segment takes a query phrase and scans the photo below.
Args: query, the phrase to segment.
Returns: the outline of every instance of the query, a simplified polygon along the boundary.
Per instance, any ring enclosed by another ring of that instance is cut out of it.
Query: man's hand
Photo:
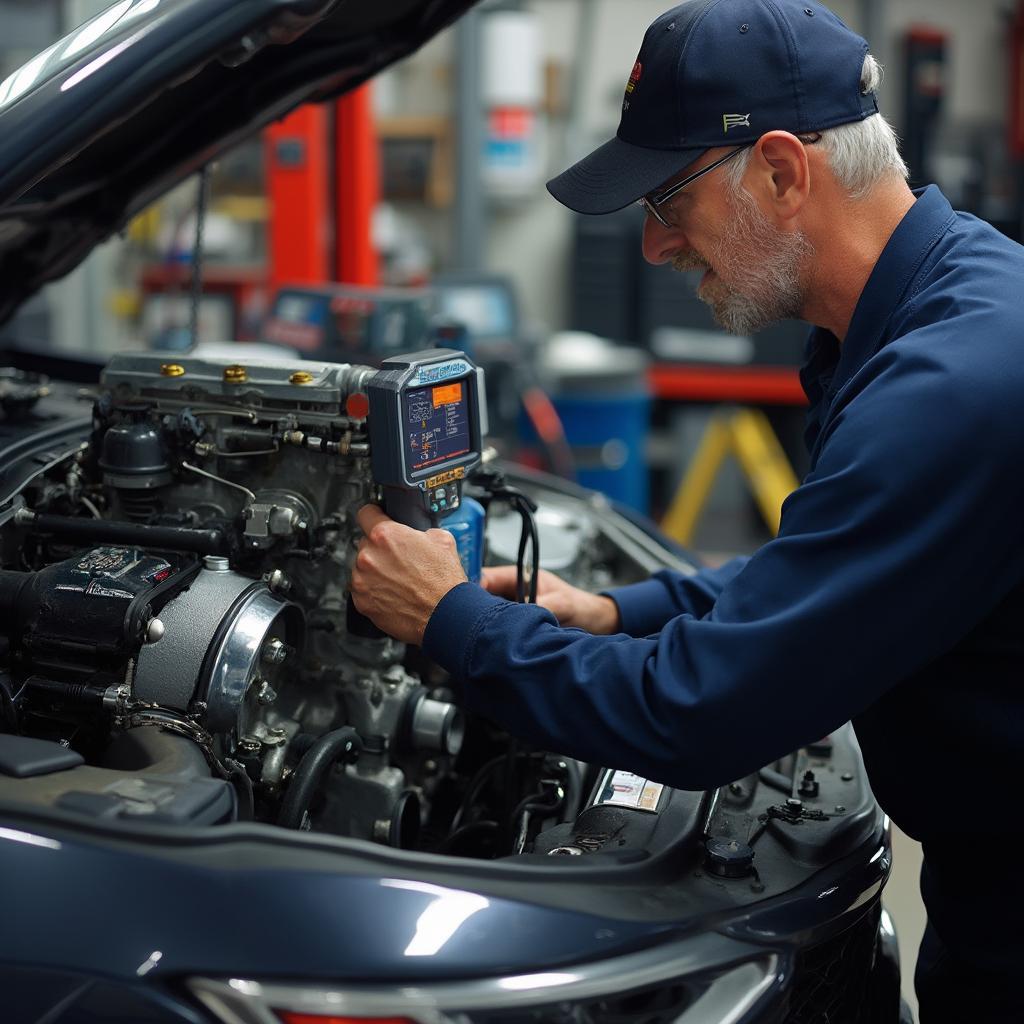
[[[467,580],[458,556],[455,538],[447,531],[436,529],[420,532],[391,520],[378,506],[370,504],[360,509],[357,519],[364,536],[359,545],[351,577],[350,588],[356,608],[380,629],[402,642],[420,645],[429,619],[438,603],[452,588]]]
[[[586,592],[571,585],[552,573],[541,569],[538,577],[537,604],[550,610],[562,626],[580,628],[595,634],[612,634],[619,631],[620,627],[618,607],[611,598]],[[515,566],[503,566],[483,569],[482,585],[493,594],[514,600],[517,574]]]

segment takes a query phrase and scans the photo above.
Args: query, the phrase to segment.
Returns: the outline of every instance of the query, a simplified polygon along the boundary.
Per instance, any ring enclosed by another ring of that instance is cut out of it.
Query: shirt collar
[[[914,191],[916,201],[905,214],[888,241],[873,269],[857,303],[846,337],[841,346],[833,334],[822,328],[814,328],[809,338],[807,360],[801,372],[801,379],[811,405],[808,435],[809,443],[820,425],[821,404],[837,392],[891,338],[887,329],[893,313],[899,306],[929,253],[953,221],[955,214],[948,201],[935,185]]]
[[[900,305],[927,256],[953,221],[954,213],[947,199],[935,185],[914,192],[917,200],[899,223],[882,252],[857,303],[841,352],[833,387],[838,388],[857,372],[872,355],[891,338],[886,330],[893,313]]]

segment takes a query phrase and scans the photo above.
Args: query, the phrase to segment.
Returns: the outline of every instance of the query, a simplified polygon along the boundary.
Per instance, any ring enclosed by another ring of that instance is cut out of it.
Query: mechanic
[[[753,555],[686,578],[670,571],[603,595],[587,594],[543,573],[537,607],[512,603],[514,569],[489,569],[482,589],[465,581],[448,533],[409,531],[370,505],[359,512],[364,534],[350,584],[358,608],[399,640],[415,643],[465,685],[465,705],[543,747],[692,790],[721,786],[853,720],[878,802],[923,847],[922,890],[930,919],[916,973],[922,1022],[1024,1020],[1024,994],[1015,976],[1024,960],[1024,881],[1016,863],[1020,769],[1024,763],[1024,413],[1024,250],[983,222],[954,210],[935,186],[912,193],[892,129],[877,111],[878,66],[859,37],[813,0],[691,0],[664,14],[648,30],[629,79],[617,136],[548,184],[555,198],[582,214],[609,213],[637,200],[645,209],[643,256],[681,270],[706,269],[698,293],[730,331],[748,333],[787,316],[813,323],[802,380],[810,402],[807,433],[812,469],[784,505],[779,535]]]

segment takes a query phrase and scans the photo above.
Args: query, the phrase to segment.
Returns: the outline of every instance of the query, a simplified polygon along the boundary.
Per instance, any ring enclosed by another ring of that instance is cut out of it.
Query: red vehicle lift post
[[[377,142],[374,130],[369,87],[365,85],[329,105],[305,105],[266,130],[267,193],[270,203],[268,234],[268,284],[273,292],[284,284],[321,284],[332,281],[371,286],[378,282],[378,259],[371,237],[371,219],[379,194]]]

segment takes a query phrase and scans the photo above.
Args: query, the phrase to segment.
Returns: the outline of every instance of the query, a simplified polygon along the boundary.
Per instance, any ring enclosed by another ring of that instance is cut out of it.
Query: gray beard
[[[748,192],[738,188],[729,199],[733,212],[728,237],[717,242],[708,259],[696,253],[682,254],[673,261],[673,268],[682,272],[698,269],[713,269],[715,276],[697,290],[698,298],[710,306],[716,322],[731,334],[750,334],[781,320],[799,317],[805,299],[800,272],[814,252],[813,245],[802,232],[780,232],[764,215]]]

